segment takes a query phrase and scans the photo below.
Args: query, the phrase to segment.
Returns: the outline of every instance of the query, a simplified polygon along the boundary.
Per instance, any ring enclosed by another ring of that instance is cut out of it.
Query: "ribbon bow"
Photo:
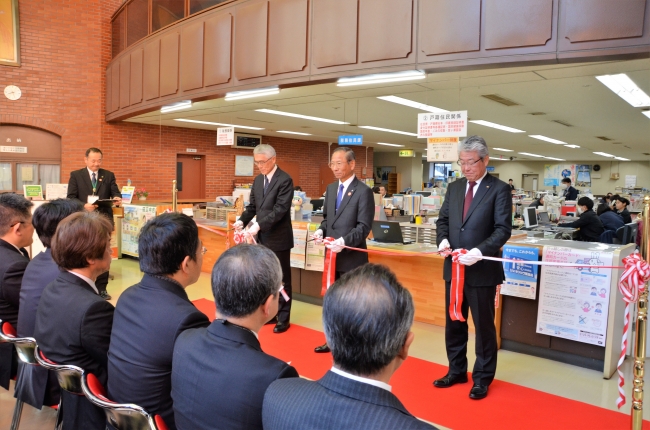
[[[645,291],[645,285],[650,278],[650,264],[642,259],[639,253],[636,252],[623,259],[624,267],[624,271],[618,285],[620,291],[626,304],[624,315],[624,327],[621,346],[621,352],[617,366],[617,371],[619,375],[619,381],[618,386],[619,396],[617,399],[617,407],[620,409],[626,402],[626,398],[624,392],[624,376],[620,368],[624,361],[627,349],[629,329],[630,328],[629,313],[630,303],[636,303],[641,293]]]
[[[464,284],[465,266],[458,261],[460,256],[460,255],[468,253],[466,249],[457,249],[453,251],[445,251],[440,254],[446,257],[451,255],[452,259],[452,276],[450,294],[449,314],[452,321],[459,321],[464,322],[466,321],[462,314],[462,306],[464,290]]]
[[[249,233],[248,229],[242,229],[240,228],[235,230],[233,233],[233,239],[236,245],[243,243],[251,243],[256,244],[256,242],[254,236]]]

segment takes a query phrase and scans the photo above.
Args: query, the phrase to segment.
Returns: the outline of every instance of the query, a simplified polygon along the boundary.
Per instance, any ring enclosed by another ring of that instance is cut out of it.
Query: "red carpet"
[[[489,397],[480,401],[473,401],[468,398],[470,383],[457,385],[448,389],[435,389],[431,382],[446,373],[447,367],[410,356],[391,379],[393,391],[411,413],[425,420],[455,429],[523,429],[623,429],[631,427],[629,415],[568,399],[503,381],[495,380],[491,386]],[[315,354],[312,348],[325,342],[324,333],[293,324],[285,334],[277,335],[272,333],[272,325],[264,326],[259,335],[263,350],[269,354],[291,363],[301,375],[311,379],[318,379],[332,366],[331,354]],[[205,299],[193,301],[197,307],[213,320],[215,313],[214,303]],[[644,429],[650,430],[650,422],[644,421]]]

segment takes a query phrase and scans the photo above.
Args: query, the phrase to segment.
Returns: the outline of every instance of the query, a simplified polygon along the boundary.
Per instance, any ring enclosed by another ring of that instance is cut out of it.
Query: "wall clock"
[[[18,87],[14,85],[9,85],[5,87],[4,92],[5,96],[10,100],[17,100],[21,97],[22,93],[19,87]]]

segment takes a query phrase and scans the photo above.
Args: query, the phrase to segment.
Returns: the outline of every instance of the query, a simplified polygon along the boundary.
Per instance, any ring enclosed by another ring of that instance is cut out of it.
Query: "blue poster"
[[[501,294],[525,298],[534,300],[536,296],[538,276],[538,265],[526,264],[525,261],[538,261],[539,257],[539,248],[520,246],[504,245],[503,250],[503,259],[515,260],[518,262],[502,262],[505,274],[505,280],[501,288]]]

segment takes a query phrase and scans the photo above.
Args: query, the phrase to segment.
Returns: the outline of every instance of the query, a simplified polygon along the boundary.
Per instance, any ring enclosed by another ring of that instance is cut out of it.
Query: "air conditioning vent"
[[[546,113],[544,112],[533,112],[529,114],[535,116],[546,115]]]
[[[235,144],[231,147],[236,148],[254,149],[258,145],[262,143],[262,136],[258,135],[245,134],[239,133],[235,133],[234,136]]]
[[[572,127],[572,125],[564,121],[560,120],[551,120],[551,121],[562,125],[568,127]]]
[[[508,99],[500,96],[496,94],[489,94],[485,95],[481,95],[483,97],[496,102],[502,104],[506,106],[517,106],[520,104]]]
[[[607,138],[609,137],[601,136],[596,136],[596,138],[597,138],[604,141],[610,141],[614,139]]]

